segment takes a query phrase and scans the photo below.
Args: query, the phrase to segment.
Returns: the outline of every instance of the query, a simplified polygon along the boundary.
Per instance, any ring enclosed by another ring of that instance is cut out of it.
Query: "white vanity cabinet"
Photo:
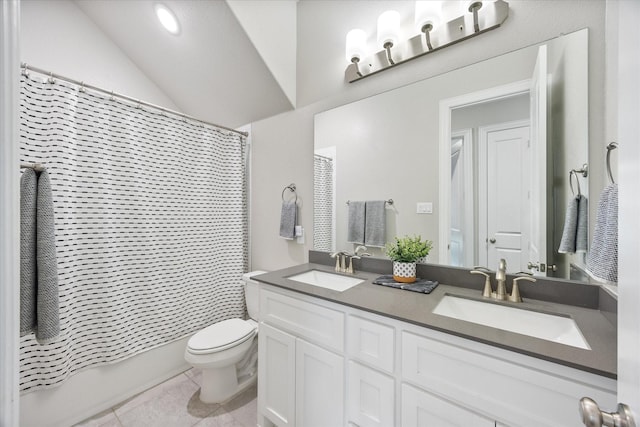
[[[276,287],[265,285],[260,288],[258,423],[261,427],[284,426],[414,427],[421,426],[579,427],[578,403],[581,397],[590,396],[604,407],[616,407],[616,381],[583,371],[394,319]]]
[[[303,426],[314,427],[341,426],[344,422],[344,359],[343,354],[344,314],[320,305],[261,289],[260,296],[259,357],[258,382],[258,424],[264,427],[273,425],[281,427]]]

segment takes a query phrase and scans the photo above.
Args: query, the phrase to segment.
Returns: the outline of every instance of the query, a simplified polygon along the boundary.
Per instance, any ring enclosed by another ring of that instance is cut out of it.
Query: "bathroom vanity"
[[[610,317],[600,309],[531,299],[523,291],[524,303],[499,303],[515,310],[530,311],[572,319],[586,343],[563,343],[561,338],[539,338],[432,312],[446,298],[461,298],[480,303],[495,304],[482,298],[481,287],[454,286],[443,282],[430,294],[415,293],[371,284],[380,272],[357,272],[349,277],[360,280],[343,291],[293,280],[297,277],[307,278],[310,271],[332,274],[334,269],[327,265],[310,263],[255,277],[260,283],[258,426],[381,426],[579,426],[578,401],[588,395],[606,408],[616,405],[616,328]]]

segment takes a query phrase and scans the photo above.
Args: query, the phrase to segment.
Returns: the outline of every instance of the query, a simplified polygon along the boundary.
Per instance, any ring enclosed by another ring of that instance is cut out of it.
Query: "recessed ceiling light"
[[[180,27],[178,21],[176,17],[171,10],[162,4],[155,4],[155,10],[156,14],[159,20],[165,29],[172,34],[177,35],[180,31]]]

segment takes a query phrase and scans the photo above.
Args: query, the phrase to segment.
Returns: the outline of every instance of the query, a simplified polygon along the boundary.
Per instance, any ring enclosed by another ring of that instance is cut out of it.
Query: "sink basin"
[[[365,281],[359,278],[341,275],[318,270],[311,270],[306,272],[286,277],[288,279],[320,287],[342,292]]]
[[[591,349],[574,320],[568,317],[486,302],[449,295],[445,295],[435,308],[432,313],[440,315],[517,333],[584,349]]]

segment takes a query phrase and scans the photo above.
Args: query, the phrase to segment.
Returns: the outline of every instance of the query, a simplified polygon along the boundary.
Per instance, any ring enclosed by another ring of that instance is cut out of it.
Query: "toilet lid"
[[[222,321],[214,324],[198,332],[188,340],[188,350],[195,354],[209,353],[223,350],[234,346],[252,337],[256,329],[254,322],[248,322],[237,318]]]

